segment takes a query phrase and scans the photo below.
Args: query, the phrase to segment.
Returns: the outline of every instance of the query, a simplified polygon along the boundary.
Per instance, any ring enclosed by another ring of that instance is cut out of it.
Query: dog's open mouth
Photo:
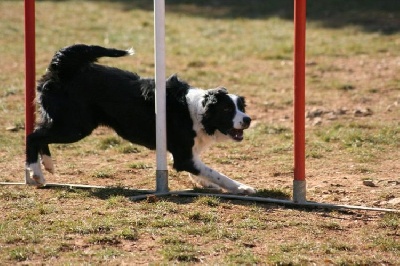
[[[238,141],[242,141],[243,139],[243,129],[237,129],[233,128],[229,130],[228,129],[227,133],[233,140]]]

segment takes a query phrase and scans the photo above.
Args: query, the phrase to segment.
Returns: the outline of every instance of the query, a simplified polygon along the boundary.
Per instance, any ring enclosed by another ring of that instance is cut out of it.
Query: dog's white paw
[[[45,185],[46,181],[42,172],[39,164],[37,163],[33,163],[35,164],[31,164],[26,167],[26,172],[25,176],[26,184],[38,186],[39,187]]]
[[[254,188],[243,184],[241,185],[234,190],[232,191],[231,192],[235,194],[242,194],[249,195],[254,194],[258,191]]]
[[[46,171],[51,172],[49,173],[54,174],[55,170],[54,169],[54,165],[51,157],[47,155],[42,155],[41,158],[41,162],[44,167]]]

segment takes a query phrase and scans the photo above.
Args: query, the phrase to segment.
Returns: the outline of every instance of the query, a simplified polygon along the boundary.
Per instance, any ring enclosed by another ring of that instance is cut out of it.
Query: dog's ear
[[[225,88],[221,87],[217,87],[219,88],[211,89],[207,90],[203,100],[202,105],[205,111],[203,115],[202,121],[201,121],[207,134],[212,135],[214,134],[217,129],[217,126],[218,122],[216,118],[218,117],[218,111],[216,107],[218,102],[224,97],[227,97],[228,92]]]
[[[182,82],[178,77],[178,76],[176,73],[172,75],[167,79],[166,83],[167,87],[178,87],[180,86]]]
[[[240,109],[243,113],[245,111],[246,103],[245,98],[242,96],[238,96],[237,104],[239,111]]]
[[[229,94],[225,87],[217,87],[219,88],[211,89],[207,90],[206,95],[205,93],[204,99],[202,103],[203,107],[209,106],[209,105],[217,103],[218,100],[221,96]]]
[[[175,100],[182,103],[186,103],[186,94],[190,87],[189,84],[182,80],[178,78],[177,74],[173,74],[167,79],[166,84],[167,94],[167,98]]]

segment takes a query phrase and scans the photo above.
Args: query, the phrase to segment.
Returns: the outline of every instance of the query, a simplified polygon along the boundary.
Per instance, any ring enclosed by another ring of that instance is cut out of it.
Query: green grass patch
[[[14,261],[19,262],[25,261],[29,259],[29,256],[33,254],[33,250],[31,248],[25,247],[17,247],[8,251],[10,260]]]
[[[388,252],[395,252],[399,253],[400,251],[400,243],[397,238],[382,236],[376,236],[378,237],[374,237],[372,241],[372,245],[378,247],[380,250]]]
[[[164,247],[163,246],[162,252],[163,258],[168,261],[173,261],[191,263],[200,261],[199,257],[199,253],[198,253],[193,245],[188,243],[168,243],[170,244]]]
[[[206,213],[198,211],[196,211],[188,214],[188,218],[192,221],[197,222],[209,223],[214,222],[218,219],[217,218],[216,214],[210,213]]]
[[[216,197],[210,196],[200,196],[202,197],[198,197],[195,201],[195,204],[202,206],[214,207],[218,207],[220,204],[220,199]]]
[[[100,221],[95,218],[93,219],[85,219],[81,221],[75,221],[65,224],[67,228],[67,232],[83,235],[99,234],[108,233],[113,231],[115,225],[112,224],[111,220],[106,221],[108,220]]]
[[[328,243],[325,247],[325,253],[328,254],[332,254],[341,252],[346,251],[344,252],[353,251],[355,250],[355,247],[347,243],[330,242],[332,243]]]
[[[129,144],[121,145],[121,147],[119,147],[119,151],[124,154],[136,153],[140,153],[141,152],[141,148],[138,146],[128,143]]]
[[[395,213],[389,213],[385,214],[380,224],[381,227],[390,229],[396,231],[399,229],[400,229],[400,215]]]
[[[352,122],[348,124],[337,123],[322,129],[315,130],[314,133],[318,138],[318,140],[314,140],[307,152],[307,156],[318,159],[323,158],[326,153],[332,154],[333,151],[337,152],[339,150],[347,152],[361,163],[369,163],[377,160],[379,155],[398,146],[400,139],[400,128],[396,125],[385,125],[357,123]],[[370,171],[369,167],[358,170],[361,173],[366,173]]]
[[[151,168],[153,167],[147,164],[148,163],[140,162],[133,162],[135,163],[130,163],[128,166],[129,168],[134,169],[146,169]]]
[[[103,169],[105,170],[101,170],[95,171],[95,172],[91,174],[91,177],[103,179],[113,178],[114,176],[114,172],[111,170]]]
[[[236,253],[230,253],[228,254],[226,259],[226,263],[230,264],[241,265],[255,265],[262,262],[261,261],[259,257],[250,250],[244,249],[245,250],[241,250]]]
[[[100,149],[105,150],[111,148],[117,147],[121,145],[122,141],[119,137],[108,137],[106,138],[101,140],[99,146]]]
[[[131,241],[135,241],[138,240],[139,236],[138,230],[130,228],[125,228],[127,229],[124,229],[120,232],[117,233],[117,236],[122,239]]]

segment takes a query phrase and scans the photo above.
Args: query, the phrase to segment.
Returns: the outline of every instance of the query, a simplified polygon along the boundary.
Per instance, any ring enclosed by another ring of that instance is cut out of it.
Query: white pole
[[[155,94],[156,129],[156,162],[157,166],[156,173],[156,192],[168,192],[168,176],[166,142],[166,85],[165,62],[165,0],[154,0],[154,25],[155,69],[155,83],[156,87]]]

